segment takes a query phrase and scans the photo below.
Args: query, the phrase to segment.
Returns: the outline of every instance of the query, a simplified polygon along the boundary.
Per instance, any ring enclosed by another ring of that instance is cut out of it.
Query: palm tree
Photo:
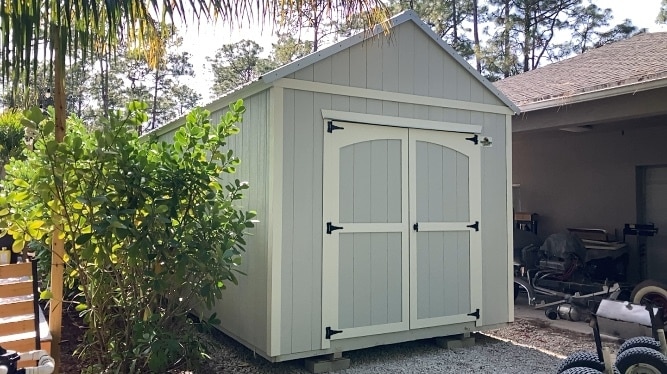
[[[36,78],[38,65],[44,63],[52,67],[54,82],[55,134],[56,141],[62,141],[65,133],[66,106],[65,63],[67,57],[81,58],[82,62],[95,53],[110,53],[122,40],[142,47],[150,64],[161,60],[161,56],[165,51],[160,42],[160,26],[178,21],[183,23],[207,21],[219,21],[235,26],[250,20],[277,22],[294,14],[308,3],[304,0],[139,0],[119,0],[111,1],[89,0],[0,0],[0,60],[2,84],[12,81],[14,88],[21,79],[27,85]],[[52,296],[49,322],[53,338],[52,356],[59,362],[59,347],[61,327],[64,244],[57,231],[52,234],[52,266],[51,274]],[[388,14],[381,0],[326,0],[324,5],[330,18],[345,18],[353,14],[361,14],[368,26],[383,22]]]

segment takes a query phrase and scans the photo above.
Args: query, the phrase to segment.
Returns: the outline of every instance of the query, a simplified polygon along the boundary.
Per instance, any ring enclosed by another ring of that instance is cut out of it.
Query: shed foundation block
[[[305,360],[305,366],[308,371],[316,374],[320,373],[333,372],[350,368],[350,359],[342,357],[342,352],[338,352],[327,356],[309,358]]]
[[[435,343],[440,347],[448,349],[452,349],[465,348],[469,347],[474,346],[475,342],[475,338],[470,336],[470,333],[465,333],[465,334],[443,337],[435,338]]]

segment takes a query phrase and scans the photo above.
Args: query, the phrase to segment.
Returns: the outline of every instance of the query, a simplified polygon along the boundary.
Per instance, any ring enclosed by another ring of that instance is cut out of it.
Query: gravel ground
[[[432,339],[344,352],[343,356],[351,359],[351,369],[338,372],[343,374],[364,373],[534,373],[554,373],[562,358],[578,350],[596,350],[592,336],[554,328],[546,321],[535,319],[518,319],[511,326],[475,335],[477,343],[474,347],[451,350],[444,349],[435,345]],[[272,374],[295,373],[308,373],[304,368],[303,360],[272,364],[226,336],[221,334],[215,337],[219,347],[213,355],[213,361],[196,373],[268,373]],[[604,342],[608,346],[617,350],[618,343]]]

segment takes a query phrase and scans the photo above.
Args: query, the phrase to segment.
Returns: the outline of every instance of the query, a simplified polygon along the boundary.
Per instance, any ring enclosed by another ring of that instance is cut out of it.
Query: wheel
[[[650,301],[655,307],[663,307],[663,321],[666,321],[667,313],[667,285],[653,280],[646,280],[636,285],[631,294],[631,299],[634,304],[646,305],[646,301]]]
[[[598,358],[597,354],[590,352],[584,351],[580,351],[572,354],[566,358],[561,363],[558,369],[557,373],[562,373],[571,368],[582,367],[593,369],[600,371],[604,371],[605,367],[603,363]]]
[[[558,373],[565,374],[601,374],[605,373],[602,371],[586,367],[574,367],[572,368],[565,370],[567,371],[560,372]]]
[[[643,347],[648,348],[661,352],[660,342],[650,337],[642,336],[638,337],[634,337],[625,341],[620,347],[617,354],[619,355],[623,352],[631,348],[639,347]]]
[[[514,286],[514,300],[516,301],[520,293],[520,287],[519,285],[515,283]]]
[[[631,348],[619,354],[616,360],[616,366],[622,374],[660,374],[667,373],[667,358],[661,353],[650,348],[642,347],[634,347],[636,348]]]

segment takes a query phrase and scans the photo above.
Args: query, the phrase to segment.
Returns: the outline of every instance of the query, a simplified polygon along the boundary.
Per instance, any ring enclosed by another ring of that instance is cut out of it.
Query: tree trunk
[[[456,0],[452,0],[452,19],[453,37],[453,41],[456,46],[458,43],[458,34],[457,30],[458,26],[457,9],[456,4]]]
[[[503,37],[504,49],[504,66],[503,66],[505,78],[509,77],[511,72],[511,66],[510,66],[512,59],[511,55],[510,38],[511,21],[510,20],[510,0],[505,0],[504,19],[505,20],[504,27]]]
[[[531,34],[532,27],[531,26],[531,13],[532,11],[531,0],[529,0],[524,3],[525,4],[524,15],[524,35],[523,58],[523,71],[526,72],[530,70],[530,57],[532,41]]]
[[[474,43],[476,66],[477,71],[481,73],[481,60],[480,62],[481,53],[479,37],[478,28],[478,0],[473,0],[473,21]]]
[[[54,372],[56,374],[59,372],[61,332],[62,324],[63,280],[64,266],[64,242],[60,235],[62,228],[61,217],[54,215],[54,231],[52,235],[51,284],[52,297],[50,301],[49,326],[52,336],[51,356],[53,357],[56,364]],[[61,43],[60,28],[54,26],[52,30],[55,56],[55,75],[54,79],[55,89],[54,96],[55,118],[55,138],[56,142],[62,142],[64,138],[66,129],[65,62],[65,52]],[[56,195],[56,201],[61,199]],[[58,188],[55,193],[58,194]]]

